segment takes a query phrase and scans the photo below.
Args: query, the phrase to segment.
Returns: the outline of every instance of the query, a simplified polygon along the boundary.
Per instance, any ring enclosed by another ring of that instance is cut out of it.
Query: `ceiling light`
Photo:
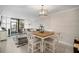
[[[48,15],[48,11],[45,5],[41,5],[41,7],[39,15],[42,16],[47,16]]]

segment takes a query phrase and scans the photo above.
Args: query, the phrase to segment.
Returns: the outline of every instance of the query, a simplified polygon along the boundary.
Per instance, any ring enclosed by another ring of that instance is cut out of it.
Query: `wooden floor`
[[[17,48],[17,47],[14,40],[13,41],[12,37],[9,37],[7,41],[0,42],[0,53],[28,53],[27,50],[27,45],[22,46]],[[68,46],[60,43],[59,42],[56,50],[56,53],[73,53],[73,47]],[[47,50],[45,53],[49,53]]]

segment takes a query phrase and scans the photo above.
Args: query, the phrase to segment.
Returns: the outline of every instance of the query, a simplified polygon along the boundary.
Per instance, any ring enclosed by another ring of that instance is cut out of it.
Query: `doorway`
[[[23,19],[11,18],[10,25],[11,36],[12,35],[16,35],[18,33],[22,33],[24,26]]]

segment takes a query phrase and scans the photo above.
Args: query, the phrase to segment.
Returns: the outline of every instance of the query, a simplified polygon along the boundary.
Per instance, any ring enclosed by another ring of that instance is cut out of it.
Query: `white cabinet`
[[[0,42],[2,40],[6,40],[7,38],[7,31],[0,31]]]
[[[0,53],[3,52],[5,52],[6,46],[7,35],[7,31],[0,31]]]

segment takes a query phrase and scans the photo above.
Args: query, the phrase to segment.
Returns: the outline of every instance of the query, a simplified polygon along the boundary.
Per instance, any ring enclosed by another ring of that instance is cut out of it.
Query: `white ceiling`
[[[41,5],[0,5],[0,13],[3,15],[13,15],[11,14],[21,16],[27,17],[25,16],[32,17],[37,17],[39,14],[39,10],[40,12]],[[49,15],[63,10],[74,8],[78,8],[79,6],[77,5],[47,5],[47,10],[48,8]]]

